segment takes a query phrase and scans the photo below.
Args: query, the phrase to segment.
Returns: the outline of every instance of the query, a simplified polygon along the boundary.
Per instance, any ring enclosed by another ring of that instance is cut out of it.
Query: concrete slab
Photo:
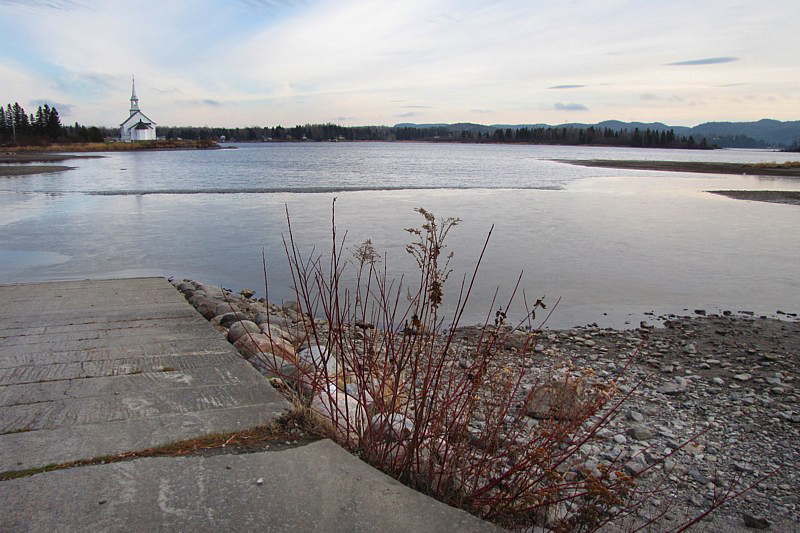
[[[320,441],[309,445],[277,452],[185,458],[155,458],[51,472],[4,482],[0,486],[0,530],[20,532],[82,531],[267,531],[386,532],[495,531],[494,526],[412,490],[367,465],[329,441]]]
[[[270,422],[291,408],[289,403],[269,385],[163,277],[120,280],[62,282],[0,286],[0,472],[25,469],[142,449],[210,434],[235,431]]]

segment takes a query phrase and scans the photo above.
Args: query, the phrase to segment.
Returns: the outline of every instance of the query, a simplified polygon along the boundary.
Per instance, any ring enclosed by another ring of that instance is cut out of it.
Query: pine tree
[[[54,107],[48,111],[44,111],[47,113],[46,124],[46,131],[51,140],[55,141],[59,138],[62,132],[62,127],[60,121],[60,117],[56,108]],[[47,105],[45,103],[45,110],[47,109]]]

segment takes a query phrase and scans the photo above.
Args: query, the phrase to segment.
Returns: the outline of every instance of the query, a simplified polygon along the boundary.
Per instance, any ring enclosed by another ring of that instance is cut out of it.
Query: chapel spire
[[[135,80],[132,75],[132,88],[131,105],[130,114],[132,115],[139,111],[138,99],[136,95],[135,88]]]

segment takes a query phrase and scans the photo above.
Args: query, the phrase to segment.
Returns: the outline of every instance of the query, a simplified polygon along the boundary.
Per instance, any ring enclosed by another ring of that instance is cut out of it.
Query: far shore
[[[137,151],[172,150],[213,149],[221,149],[222,147],[214,141],[192,140],[158,140],[156,141],[122,142],[76,143],[62,144],[53,144],[45,146],[26,146],[4,147],[0,149],[7,154],[48,153],[56,152],[63,153],[102,152]]]
[[[785,191],[763,190],[710,190],[709,192],[715,194],[724,196],[735,199],[757,201],[773,203],[796,205],[800,205],[800,191]]]
[[[82,159],[101,158],[104,156],[90,155],[74,155],[55,153],[44,153],[26,152],[24,153],[0,153],[0,164],[15,164],[44,163],[53,163],[66,161],[72,159]]]
[[[70,166],[56,165],[0,165],[0,177],[18,176],[39,174],[59,172],[70,170],[74,168]]]
[[[572,160],[558,159],[553,161],[582,166],[621,169],[661,171],[721,174],[750,175],[761,175],[791,177],[800,177],[800,162],[793,162],[780,164],[776,163],[757,163],[753,164],[710,162],[653,161],[619,160]]]

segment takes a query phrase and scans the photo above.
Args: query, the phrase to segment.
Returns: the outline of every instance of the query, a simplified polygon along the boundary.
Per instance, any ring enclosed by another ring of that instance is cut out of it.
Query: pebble
[[[800,322],[782,322],[743,317],[713,315],[704,317],[659,317],[665,328],[616,331],[590,326],[541,333],[531,351],[537,354],[533,365],[520,366],[535,377],[547,371],[549,362],[569,364],[571,374],[579,377],[581,368],[592,368],[597,375],[588,381],[618,379],[618,391],[631,393],[622,409],[599,433],[580,448],[580,464],[594,473],[615,463],[630,475],[637,475],[650,465],[654,466],[640,483],[656,482],[665,474],[702,509],[717,490],[733,486],[733,482],[748,484],[778,468],[770,482],[746,493],[737,503],[737,508],[725,507],[716,512],[729,517],[735,510],[737,519],[754,521],[766,516],[778,523],[800,523],[800,499],[795,488],[800,485],[800,460],[793,447],[800,439],[800,397],[799,391]],[[287,330],[297,327],[299,305],[289,309],[248,300],[252,309],[243,317],[259,324],[269,315],[271,323]],[[206,310],[216,307],[203,287],[193,282],[182,282],[182,292]],[[453,367],[464,371],[472,367],[473,359],[460,354]],[[234,294],[227,295],[234,306],[245,305],[244,299]],[[577,472],[564,463],[564,479],[573,479]],[[542,421],[524,417],[536,429]],[[534,386],[532,377],[520,390]],[[697,357],[698,345],[702,346],[702,357]]]

